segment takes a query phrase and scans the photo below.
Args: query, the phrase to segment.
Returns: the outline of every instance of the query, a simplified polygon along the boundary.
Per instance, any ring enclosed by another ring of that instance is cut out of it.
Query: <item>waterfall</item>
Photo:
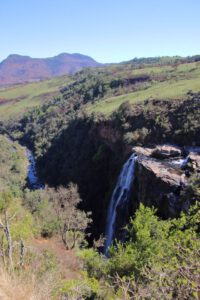
[[[112,195],[108,210],[107,218],[106,231],[106,240],[104,252],[106,256],[107,254],[108,249],[112,242],[114,236],[116,225],[117,209],[119,205],[126,206],[127,206],[128,202],[129,202],[130,194],[131,187],[134,179],[135,163],[138,157],[134,154],[132,154],[123,166],[122,170],[118,178],[118,180],[115,188]]]
[[[185,168],[189,160],[189,155],[184,159],[182,160],[181,165],[180,164],[181,169]]]
[[[184,169],[186,166],[189,160],[189,155],[183,159],[172,160],[171,162],[173,165],[177,165],[180,169]]]
[[[42,184],[42,183],[38,177],[36,168],[36,164],[34,156],[32,152],[28,149],[26,149],[26,155],[28,159],[29,162],[27,176],[29,186],[34,190],[39,189],[44,189],[44,184]]]

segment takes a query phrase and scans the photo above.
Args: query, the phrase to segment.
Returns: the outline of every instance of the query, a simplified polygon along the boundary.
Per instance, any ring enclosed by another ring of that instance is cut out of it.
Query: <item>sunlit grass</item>
[[[118,96],[112,96],[112,91],[106,95],[104,99],[100,99],[96,104],[87,104],[86,108],[88,112],[100,112],[105,114],[109,114],[116,110],[122,103],[128,100],[132,103],[139,102],[149,98],[176,99],[184,98],[189,90],[193,90],[195,92],[200,91],[200,63],[198,62],[175,65],[164,65],[160,66],[156,65],[147,65],[135,66],[132,64],[117,64],[104,67],[101,69],[93,70],[93,72],[101,73],[108,85],[113,78],[128,78],[134,76],[149,75],[152,79],[150,87],[145,87],[141,90]],[[44,81],[16,86],[5,89],[0,89],[0,119],[6,119],[23,113],[28,109],[32,107],[37,106],[51,99],[59,93],[60,88],[70,83],[72,79],[66,76],[56,78]]]
[[[29,108],[33,107],[45,102],[46,100],[50,100],[53,96],[59,95],[59,90],[68,83],[70,82],[70,78],[66,76],[60,77],[38,82],[20,85],[3,89],[2,87],[0,90],[0,118],[3,119],[8,118],[14,115],[22,113]]]
[[[102,101],[100,101],[92,105],[88,106],[87,111],[90,112],[100,112],[109,115],[119,107],[123,102],[128,101],[131,103],[135,103],[146,100],[151,98],[156,99],[180,99],[184,98],[189,90],[191,90],[194,92],[200,92],[200,68],[194,69],[194,66],[187,66],[187,71],[188,70],[192,70],[190,75],[187,80],[187,72],[184,73],[186,79],[182,79],[177,76],[177,79],[170,80],[163,82],[152,83],[152,86],[146,89],[124,95],[113,97],[108,98]],[[177,68],[176,72],[184,72],[184,68],[186,68],[186,66],[182,65]]]

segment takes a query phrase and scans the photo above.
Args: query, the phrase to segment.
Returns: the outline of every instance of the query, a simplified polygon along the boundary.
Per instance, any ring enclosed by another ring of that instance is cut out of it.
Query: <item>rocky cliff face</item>
[[[140,203],[157,208],[160,215],[165,218],[170,217],[175,217],[179,215],[180,211],[187,210],[190,204],[189,199],[184,201],[180,196],[181,192],[187,187],[189,177],[195,172],[200,172],[200,152],[198,148],[189,148],[185,149],[174,146],[164,145],[162,146],[158,146],[154,148],[148,148],[136,147],[132,149],[138,156],[136,171],[136,179],[134,185],[133,202],[133,207],[136,208]]]
[[[196,148],[181,148],[173,145],[159,145],[151,148],[139,147],[134,147],[131,155],[121,168],[115,188],[111,198],[107,216],[107,221],[106,232],[108,245],[113,236],[121,240],[124,240],[124,228],[129,221],[130,216],[133,216],[141,202],[147,206],[157,208],[157,213],[163,218],[169,218],[178,217],[181,211],[187,211],[195,198],[195,193],[192,186],[190,186],[190,177],[195,173],[200,172],[200,149]],[[190,189],[191,195],[188,192]]]

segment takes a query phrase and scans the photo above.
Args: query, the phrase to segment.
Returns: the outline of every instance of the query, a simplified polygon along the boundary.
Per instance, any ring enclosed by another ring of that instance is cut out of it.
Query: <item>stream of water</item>
[[[110,246],[112,242],[113,238],[115,234],[117,213],[117,208],[122,205],[123,206],[129,205],[128,204],[130,197],[130,192],[131,188],[134,178],[135,165],[137,158],[136,154],[132,154],[129,158],[124,164],[120,174],[115,188],[112,195],[109,207],[107,216],[106,235],[106,241],[104,251],[105,255],[107,255],[108,249]]]
[[[36,164],[35,158],[33,154],[30,150],[26,148],[26,155],[29,163],[27,173],[27,178],[28,186],[32,189],[34,190],[39,189],[44,189],[45,187],[44,185],[39,178],[37,173]]]

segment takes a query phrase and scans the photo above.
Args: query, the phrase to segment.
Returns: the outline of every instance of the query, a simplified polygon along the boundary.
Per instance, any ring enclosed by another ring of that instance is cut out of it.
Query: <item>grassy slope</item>
[[[190,89],[195,92],[200,91],[200,62],[194,63],[187,63],[176,66],[170,65],[155,66],[147,65],[143,65],[135,67],[133,64],[118,64],[105,67],[100,70],[102,77],[109,83],[113,79],[126,78],[143,75],[143,74],[148,75],[154,79],[147,86],[143,85],[138,91],[138,88],[135,92],[124,90],[123,89],[117,94],[109,93],[103,98],[93,104],[89,103],[85,106],[88,112],[100,112],[109,115],[114,111],[124,102],[128,100],[132,103],[136,103],[150,98],[171,99],[178,99],[183,98]],[[59,94],[59,89],[64,86],[67,86],[72,80],[70,77],[64,76],[40,82],[11,87],[6,89],[0,89],[0,119],[5,119],[22,114],[29,108],[40,104]],[[98,71],[96,76],[96,78],[99,78]],[[79,74],[76,80],[80,80]]]
[[[15,115],[21,114],[29,108],[37,105],[46,100],[50,99],[54,96],[58,95],[60,88],[64,86],[70,82],[70,78],[66,76],[55,78],[49,80],[21,85],[5,88],[0,89],[0,119],[3,119],[11,117]]]
[[[153,82],[151,86],[146,89],[114,97],[107,98],[87,107],[88,112],[100,112],[108,115],[117,109],[123,102],[128,101],[132,103],[136,103],[143,100],[151,98],[162,99],[180,99],[184,97],[190,89],[195,92],[200,91],[200,63],[191,63],[189,64],[183,64],[176,67],[169,66],[159,67],[149,67],[132,71],[132,75],[146,74],[157,75],[167,75],[167,80],[160,82]]]

